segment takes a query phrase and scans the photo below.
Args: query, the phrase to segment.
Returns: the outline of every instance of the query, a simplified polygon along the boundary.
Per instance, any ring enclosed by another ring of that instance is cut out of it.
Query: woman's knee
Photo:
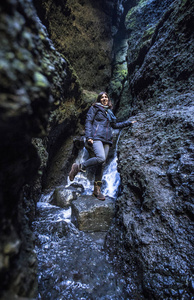
[[[104,164],[106,160],[105,155],[98,155],[100,156],[96,156],[98,163],[99,164]]]

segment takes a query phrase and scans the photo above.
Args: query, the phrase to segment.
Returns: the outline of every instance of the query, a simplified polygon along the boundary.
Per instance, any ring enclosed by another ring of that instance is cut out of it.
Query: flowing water
[[[37,299],[51,300],[68,299],[75,300],[83,299],[100,299],[104,300],[107,299],[116,300],[129,299],[130,287],[126,284],[125,279],[118,274],[104,249],[105,232],[86,233],[78,230],[71,221],[71,208],[65,209],[49,204],[53,191],[41,197],[37,205],[37,217],[33,224],[33,228],[36,236],[36,250],[38,258],[38,277],[39,291]],[[117,194],[120,179],[117,168],[116,150],[115,156],[105,169],[103,180],[106,181],[104,189],[105,194],[115,198]],[[83,193],[87,194],[91,193],[92,185],[85,175],[81,174],[80,176],[76,176],[76,181],[84,185],[85,189]],[[78,156],[77,161],[84,159],[86,154],[85,148]]]
[[[102,192],[105,196],[108,196],[116,199],[118,195],[120,183],[120,175],[117,170],[117,146],[119,139],[121,131],[119,133],[119,130],[114,130],[113,134],[116,141],[115,145],[114,156],[113,158],[105,167],[102,180],[103,181]],[[89,195],[91,195],[93,190],[94,175],[89,174],[89,176],[88,177],[88,172],[84,173],[80,173],[75,177],[74,182],[81,184],[84,186],[84,194]],[[80,151],[77,158],[75,162],[79,164],[87,159],[89,155],[87,151],[84,147],[84,149]],[[71,185],[71,181],[67,177],[67,183],[66,187],[70,186]]]

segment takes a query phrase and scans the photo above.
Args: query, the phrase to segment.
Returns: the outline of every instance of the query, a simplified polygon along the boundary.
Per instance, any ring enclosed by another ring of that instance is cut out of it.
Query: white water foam
[[[84,194],[89,195],[91,195],[93,190],[93,184],[87,177],[87,172],[79,172],[76,176],[73,182],[76,183],[83,185],[84,189]],[[79,151],[77,159],[76,158],[75,163],[79,164],[88,159],[89,155],[88,152],[85,147]],[[67,183],[66,187],[70,186],[73,183],[69,180],[69,176],[67,179]]]
[[[103,180],[103,184],[104,186],[102,190],[106,197],[107,196],[115,198],[117,196],[120,183],[120,175],[117,170],[117,145],[120,135],[120,133],[117,140],[117,141],[113,159],[112,160],[105,168],[102,180]],[[82,184],[84,188],[84,194],[89,195],[91,195],[93,191],[93,181],[95,180],[89,180],[87,177],[87,172],[85,173],[79,172],[81,173],[78,173],[73,182],[80,184]],[[79,164],[86,160],[89,157],[88,152],[85,147],[81,150],[80,150],[77,158],[75,162],[75,163]],[[67,179],[67,183],[66,187],[71,186],[69,185],[73,183],[69,180],[69,176]],[[118,134],[118,130],[115,130],[115,134]]]
[[[105,186],[103,189],[103,193],[107,196],[115,198],[117,196],[118,190],[120,183],[120,175],[117,170],[117,156],[115,155],[113,159],[109,164],[105,170],[104,173],[102,180],[105,182]]]

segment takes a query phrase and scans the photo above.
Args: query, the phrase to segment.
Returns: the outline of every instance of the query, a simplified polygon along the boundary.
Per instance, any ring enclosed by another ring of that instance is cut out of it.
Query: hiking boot
[[[105,196],[101,193],[101,188],[102,182],[100,181],[95,181],[94,183],[94,187],[93,196],[94,196],[99,200],[103,201],[105,200]]]
[[[80,166],[81,165],[79,165],[75,163],[74,163],[71,168],[71,170],[69,174],[69,177],[70,181],[73,181],[75,177],[81,169]]]

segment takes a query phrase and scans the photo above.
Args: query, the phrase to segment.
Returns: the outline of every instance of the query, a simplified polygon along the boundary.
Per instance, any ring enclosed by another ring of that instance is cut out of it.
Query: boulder
[[[77,187],[71,186],[70,185],[67,189],[63,186],[57,187],[54,192],[52,196],[51,204],[54,205],[58,206],[62,208],[66,208],[66,207],[70,206],[72,201],[77,199],[78,195],[79,197],[83,191],[83,187],[81,185],[77,185]]]
[[[107,231],[111,224],[114,215],[115,209],[115,202],[113,198],[108,197],[107,196],[105,201],[102,201],[98,200],[95,196],[81,195],[78,200],[72,202],[72,221],[76,226],[78,229],[86,232]]]

